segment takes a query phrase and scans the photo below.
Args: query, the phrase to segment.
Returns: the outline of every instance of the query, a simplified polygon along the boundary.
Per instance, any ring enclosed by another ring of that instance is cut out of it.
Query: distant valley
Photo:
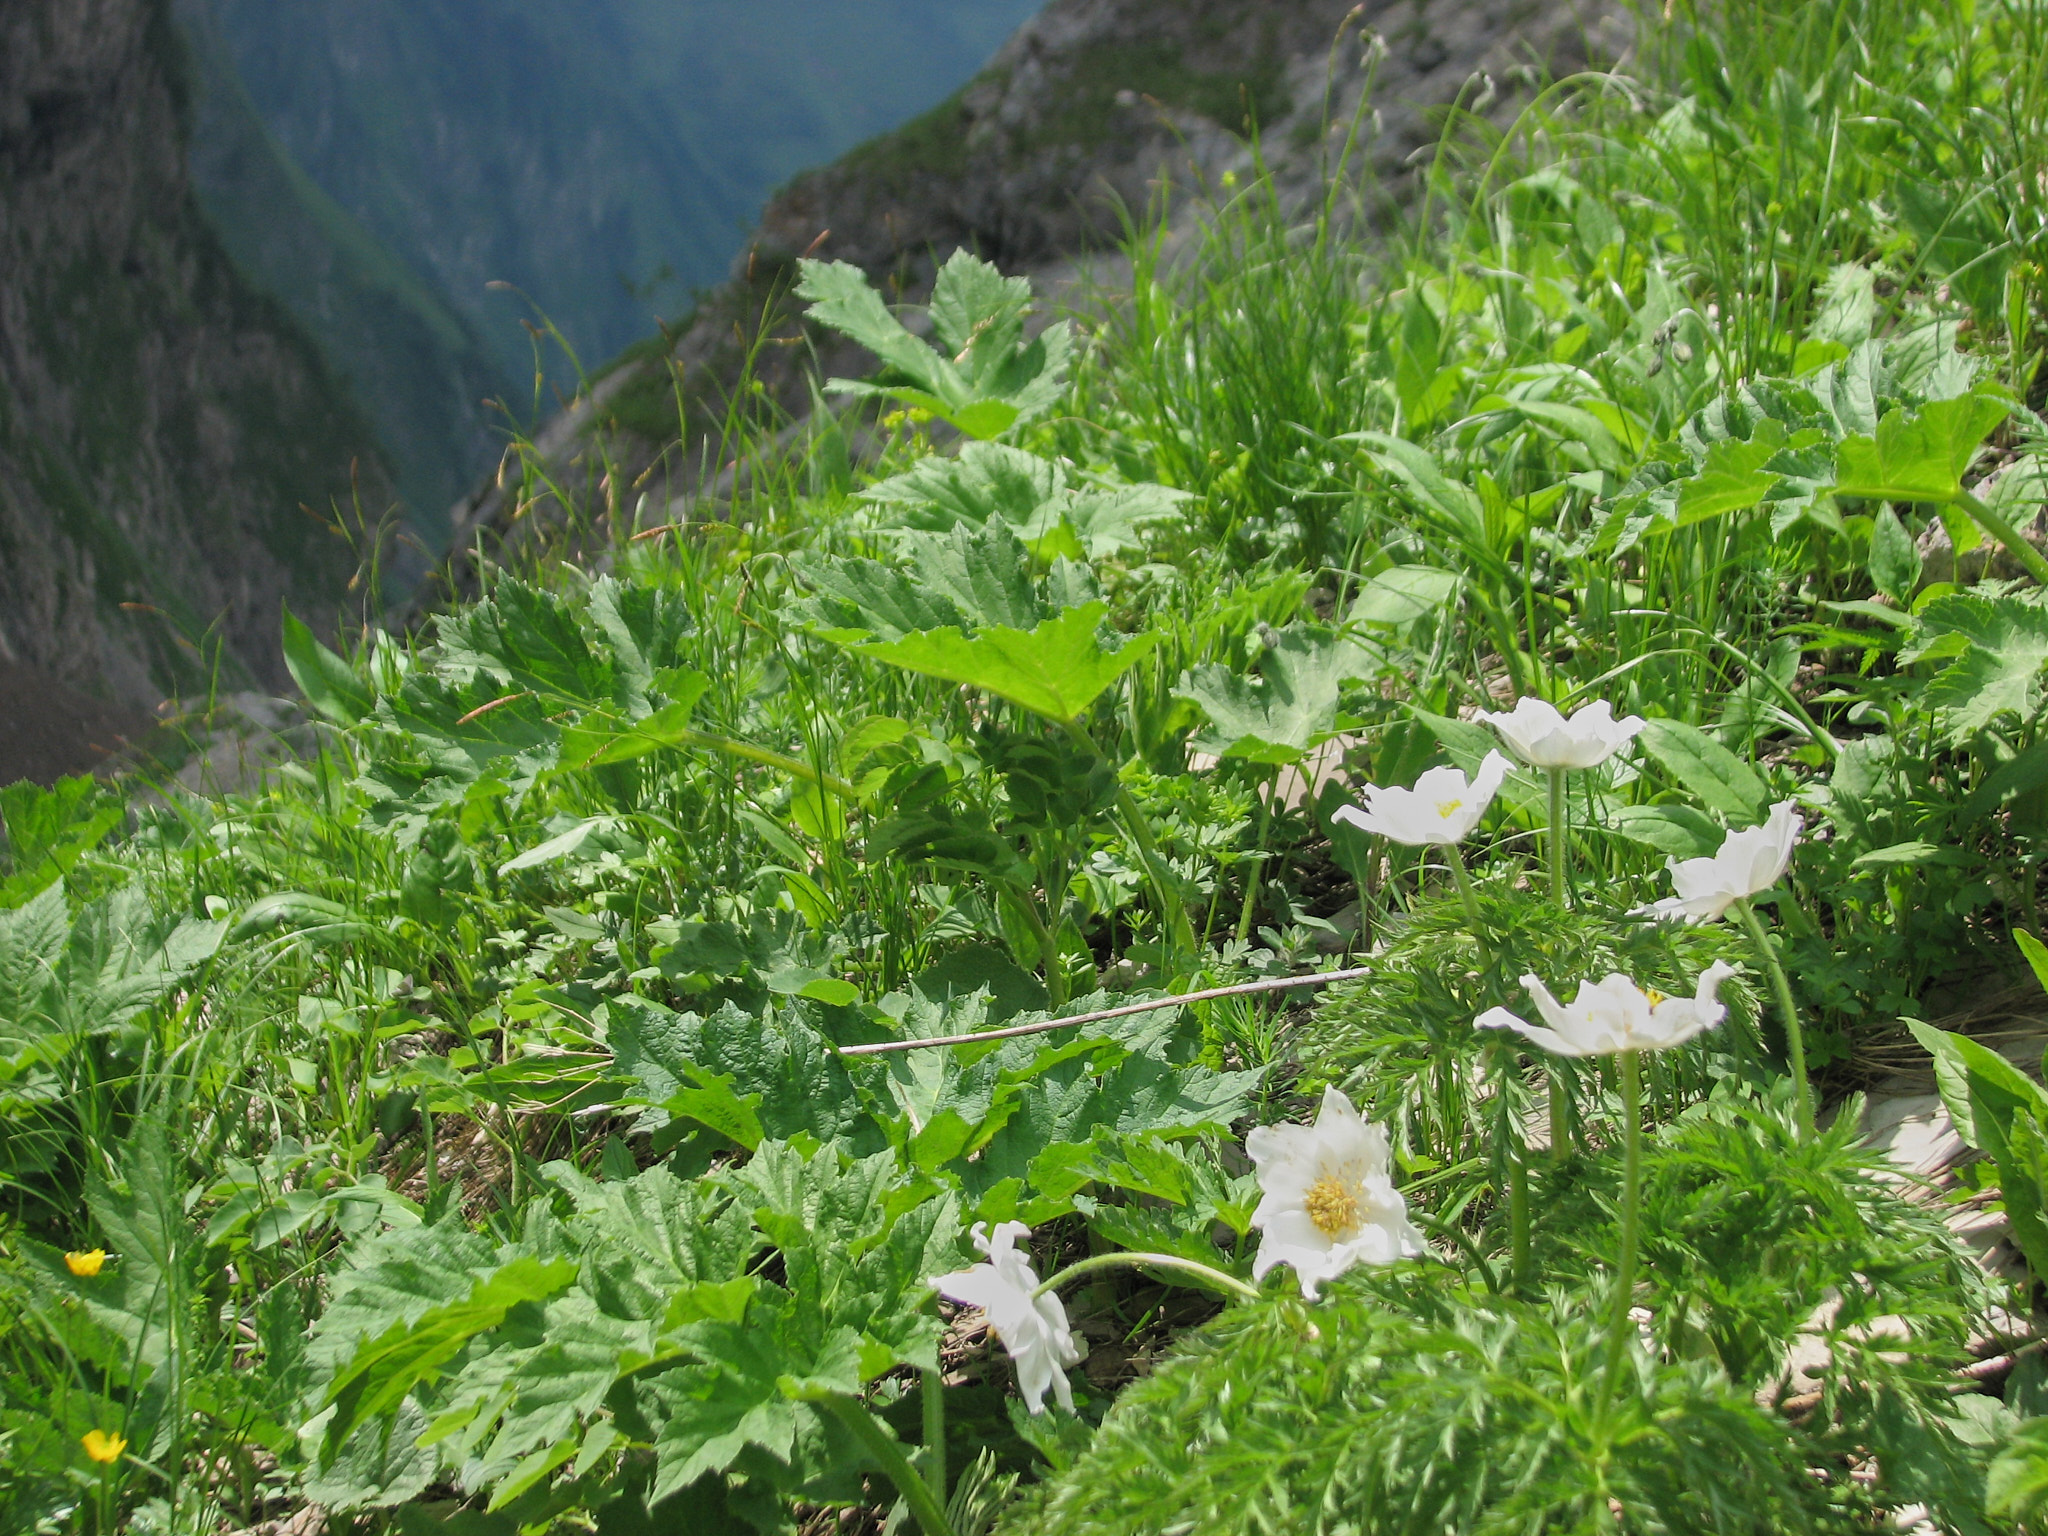
[[[379,431],[416,533],[436,543],[448,505],[494,458],[502,438],[485,398],[506,398],[522,416],[546,415],[574,380],[559,351],[545,357],[550,375],[536,400],[533,344],[521,322],[545,313],[589,369],[689,309],[695,292],[721,281],[768,194],[792,176],[924,111],[963,83],[1033,9],[1035,0],[580,0],[176,0],[195,68],[194,187],[233,258],[305,325]]]

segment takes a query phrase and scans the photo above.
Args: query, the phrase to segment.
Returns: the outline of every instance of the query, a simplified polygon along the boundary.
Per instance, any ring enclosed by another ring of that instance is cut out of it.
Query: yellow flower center
[[[98,1463],[112,1463],[119,1459],[126,1447],[127,1441],[118,1434],[111,1434],[98,1429],[93,1429],[84,1435],[81,1442],[89,1458]]]
[[[1437,810],[1440,817],[1447,820],[1460,810],[1464,803],[1462,799],[1455,799],[1438,803]]]
[[[1310,1186],[1304,1199],[1304,1209],[1317,1229],[1330,1238],[1336,1239],[1356,1230],[1360,1223],[1360,1210],[1358,1200],[1348,1185],[1332,1175],[1325,1174]]]
[[[103,1249],[68,1252],[63,1256],[68,1271],[75,1277],[90,1278],[99,1274],[107,1257]]]
[[[1645,993],[1649,1006],[1653,1009],[1668,1000],[1667,995],[1656,989],[1650,988]]]

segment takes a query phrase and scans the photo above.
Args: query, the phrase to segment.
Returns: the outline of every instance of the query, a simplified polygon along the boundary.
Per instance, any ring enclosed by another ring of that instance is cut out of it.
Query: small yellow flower
[[[96,1276],[100,1273],[107,1256],[104,1250],[96,1248],[92,1250],[68,1252],[64,1256],[64,1261],[70,1273],[75,1277],[88,1278]]]
[[[128,1442],[118,1434],[113,1434],[94,1428],[82,1437],[82,1444],[87,1454],[93,1461],[105,1464],[117,1461],[125,1450]]]

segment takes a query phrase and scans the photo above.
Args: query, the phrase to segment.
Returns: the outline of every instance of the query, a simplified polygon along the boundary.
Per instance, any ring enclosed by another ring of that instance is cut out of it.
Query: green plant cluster
[[[284,643],[317,743],[250,791],[9,787],[0,808],[0,1529],[238,1531],[318,1505],[331,1532],[1252,1531],[1855,1531],[1917,1519],[1972,1534],[2034,1519],[2044,1477],[2030,1293],[1982,1274],[1919,1192],[1859,1144],[1857,1086],[1931,989],[1996,972],[2038,919],[2048,563],[2025,534],[2043,503],[2041,212],[2048,17],[2035,0],[1950,10],[1847,0],[1648,18],[1637,70],[1558,82],[1506,130],[1456,115],[1398,238],[1366,235],[1377,195],[1342,166],[1305,211],[1263,178],[1216,194],[1192,252],[1135,234],[1130,292],[1041,328],[1027,283],[956,254],[922,315],[895,311],[850,267],[803,263],[801,297],[884,364],[792,432],[743,388],[722,447],[732,499],[659,527],[631,523],[621,487],[581,501],[524,453],[518,500],[610,514],[608,543],[529,557],[415,637],[370,631],[333,650],[287,615]],[[1399,1193],[1388,1249],[1301,1299],[1272,1210],[1275,1148],[1352,1102],[1386,1133],[1386,1191],[1339,1167],[1304,1210],[1326,1232]],[[1921,1028],[1953,1107],[2030,1258],[2043,1248],[2040,1088],[1985,1047]],[[1514,769],[1485,797],[1494,712],[1521,698],[1642,717],[1629,746],[1582,770]],[[1557,1055],[1497,1017],[1619,974],[1644,1009],[1711,1025],[1685,1038]],[[1805,833],[1715,921],[1658,922],[1668,864],[1766,840],[1798,814]],[[1429,775],[1471,834],[1398,842],[1338,813]],[[1026,1327],[997,1338],[934,1286],[1007,1265]],[[1074,1404],[1032,1412],[1009,1387],[1040,1327],[1060,1342]]]

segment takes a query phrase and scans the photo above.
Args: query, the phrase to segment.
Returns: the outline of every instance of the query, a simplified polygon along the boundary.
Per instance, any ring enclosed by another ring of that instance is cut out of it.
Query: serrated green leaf
[[[873,636],[889,641],[932,629],[966,624],[966,617],[948,597],[912,579],[907,573],[868,559],[822,559],[798,562],[796,570],[818,595],[799,607],[799,615],[841,644]]]
[[[544,1301],[564,1290],[576,1278],[577,1265],[561,1259],[545,1261],[522,1255],[475,1280],[465,1298],[429,1308],[414,1319],[394,1322],[378,1336],[363,1342],[329,1383],[324,1402],[335,1409],[323,1442],[331,1458],[357,1426],[395,1409],[420,1382],[432,1380],[446,1363],[476,1335],[497,1327],[511,1308],[523,1302]]]
[[[1272,765],[1294,763],[1335,733],[1340,695],[1344,681],[1368,675],[1375,669],[1372,657],[1359,643],[1296,628],[1281,632],[1260,656],[1260,676],[1247,678],[1219,665],[1205,665],[1184,676],[1175,696],[1199,705],[1215,729],[1191,743],[1197,750]]]
[[[2006,403],[1992,396],[1974,393],[1926,404],[1916,414],[1894,408],[1879,421],[1874,437],[1861,435],[1844,438],[1837,448],[1836,490],[1839,494],[1878,500],[1941,502],[1952,498],[1961,487],[1961,480],[1987,435],[2011,413]]]
[[[861,652],[915,672],[978,687],[1061,724],[1077,718],[1096,698],[1151,650],[1157,638],[1149,633],[1129,638],[1117,651],[1104,650],[1095,633],[1106,612],[1106,604],[1097,602],[1066,610],[1028,631],[993,625],[970,638],[951,626],[909,636],[895,642],[866,644]]]
[[[1778,483],[1780,475],[1762,467],[1783,447],[1783,433],[1773,439],[1760,432],[1754,441],[1726,439],[1711,444],[1701,469],[1678,484],[1675,526],[1685,526],[1758,505]]]
[[[955,369],[932,349],[912,336],[888,309],[860,269],[844,262],[825,262],[806,259],[799,262],[798,297],[808,301],[810,318],[842,332],[947,404],[964,403],[968,390]]]
[[[1952,741],[1964,741],[2006,712],[2029,721],[2039,707],[2042,670],[2048,663],[2048,611],[2015,598],[1988,599],[1971,594],[1953,593],[1936,599],[1922,610],[1920,638],[1904,659],[1919,659],[1945,642],[1965,642],[1967,647],[1927,686],[1926,699],[1938,709]]]
[[[660,749],[681,745],[687,740],[694,708],[711,681],[704,673],[691,671],[672,675],[668,688],[673,700],[644,718],[616,725],[600,717],[590,718],[563,733],[559,758],[564,767],[578,769],[602,766],[634,760]]]
[[[1005,522],[993,520],[976,529],[959,524],[941,534],[912,533],[904,537],[904,550],[919,586],[950,604],[973,625],[1028,629],[1046,616],[1032,585],[1030,554]]]

